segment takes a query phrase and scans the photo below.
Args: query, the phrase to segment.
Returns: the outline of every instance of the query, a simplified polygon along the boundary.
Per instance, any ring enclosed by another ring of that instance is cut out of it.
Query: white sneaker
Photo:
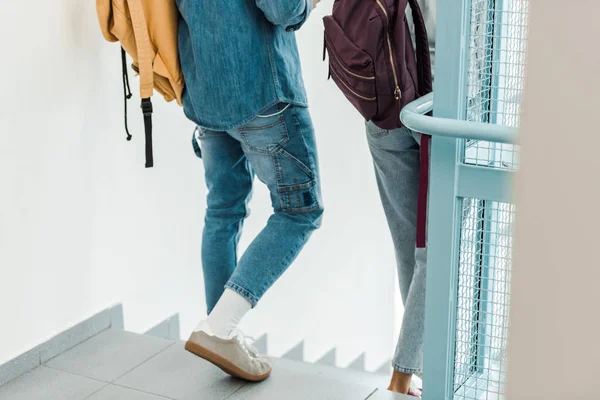
[[[204,322],[199,325],[184,346],[186,350],[210,362],[221,369],[228,374],[235,377],[254,382],[263,381],[269,377],[272,369],[270,360],[266,357],[260,356],[259,352],[248,341],[241,331],[237,330],[228,338],[221,338],[212,334],[208,325]]]

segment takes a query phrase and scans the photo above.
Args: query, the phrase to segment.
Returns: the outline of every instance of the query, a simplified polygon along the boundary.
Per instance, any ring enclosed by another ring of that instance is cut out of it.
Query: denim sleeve
[[[299,29],[307,19],[312,9],[312,0],[256,0],[256,4],[263,12],[269,21],[275,25],[284,27],[288,31],[294,31]]]

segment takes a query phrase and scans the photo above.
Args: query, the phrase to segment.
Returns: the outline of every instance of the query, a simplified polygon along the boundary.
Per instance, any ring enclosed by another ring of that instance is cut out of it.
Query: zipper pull
[[[396,100],[400,100],[402,96],[402,94],[400,89],[397,85],[394,92],[395,98]]]
[[[395,97],[395,103],[396,113],[398,120],[397,119],[398,128],[403,127],[402,123],[400,119],[401,108],[401,104],[400,100],[402,95],[400,89],[397,85],[394,93]]]

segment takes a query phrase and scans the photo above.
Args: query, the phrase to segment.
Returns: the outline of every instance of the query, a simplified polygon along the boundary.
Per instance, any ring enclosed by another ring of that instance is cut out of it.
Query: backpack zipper
[[[386,9],[380,0],[375,0],[383,12],[386,18],[387,23],[386,30],[386,35],[389,51],[393,75],[396,87],[395,88],[394,95],[396,100],[399,101],[402,96],[401,89],[400,89],[396,70],[394,60],[393,52],[389,30],[389,18],[388,13]]]
[[[366,80],[373,80],[376,78],[373,76],[367,76],[361,75],[354,73],[345,67],[335,52],[336,51],[330,50],[330,54],[334,54],[333,55],[338,64],[345,72],[354,77]],[[328,45],[328,41],[326,38],[325,40]],[[326,47],[329,48],[329,46]]]
[[[340,82],[354,95],[359,98],[366,101],[374,101],[378,98],[374,97],[366,97],[357,93],[351,88],[344,81],[335,70],[336,69],[330,68],[330,71],[334,73],[332,74],[337,77]]]

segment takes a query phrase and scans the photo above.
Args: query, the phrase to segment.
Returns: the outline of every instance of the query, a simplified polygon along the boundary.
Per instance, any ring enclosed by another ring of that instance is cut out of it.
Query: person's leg
[[[390,385],[389,390],[402,393],[409,393],[411,389],[412,374],[422,374],[423,370],[424,319],[425,315],[426,269],[426,248],[418,248],[414,250],[416,262],[412,281],[405,305],[405,310],[403,318],[401,330],[393,360],[393,365],[394,371]]]
[[[420,170],[419,142],[408,129],[382,130],[371,123],[367,123],[368,140],[373,159],[380,195],[395,248],[401,294],[405,309],[402,327],[393,361],[394,372],[389,389],[402,393],[408,393],[413,373],[422,373],[422,353],[424,332],[425,263],[423,259],[424,249],[415,252],[416,238],[417,205]]]
[[[209,316],[222,295],[226,284],[236,267],[238,258],[237,249],[242,229],[242,224],[248,213],[247,204],[251,196],[252,189],[253,173],[239,142],[226,133],[203,130],[199,130],[197,137],[201,144],[202,155],[205,171],[205,179],[208,187],[207,206],[202,241],[202,263],[204,275],[207,309]]]
[[[237,324],[249,309],[254,306],[266,291],[289,266],[307,241],[311,233],[320,226],[322,212],[320,186],[313,128],[307,108],[279,105],[266,117],[259,117],[240,129],[228,132],[241,146],[253,169],[270,190],[274,212],[263,231],[255,238],[238,263],[225,285],[226,289],[206,321],[201,322],[186,343],[186,349],[216,365],[230,375],[253,381],[260,381],[267,378],[271,371],[271,364],[247,343]],[[231,232],[239,232],[239,229],[225,228],[226,235],[220,241],[232,239]],[[203,146],[208,150],[209,139],[204,137]],[[229,223],[242,222],[244,214]],[[230,251],[236,246],[227,245],[220,248]],[[229,205],[236,210],[240,199]],[[226,275],[217,271],[219,280]]]
[[[308,109],[301,107],[279,105],[268,113],[269,117],[258,118],[231,134],[239,140],[250,163],[258,178],[267,185],[270,191],[274,213],[269,219],[266,226],[253,241],[241,257],[237,267],[225,286],[245,297],[254,306],[264,294],[292,263],[308,240],[312,232],[320,226],[323,210],[322,206],[316,144],[313,127]]]
[[[241,319],[251,308],[251,304],[236,292],[224,289],[226,284],[237,265],[237,248],[243,221],[248,214],[247,206],[252,190],[253,173],[239,141],[224,132],[200,130],[198,136],[201,146],[194,142],[196,153],[203,159],[208,190],[206,214],[202,245],[202,258],[207,306],[209,315],[207,319],[200,322],[184,346],[186,350],[211,362],[233,376],[252,381],[260,381],[269,377],[271,370],[270,362],[256,353],[236,329]]]

